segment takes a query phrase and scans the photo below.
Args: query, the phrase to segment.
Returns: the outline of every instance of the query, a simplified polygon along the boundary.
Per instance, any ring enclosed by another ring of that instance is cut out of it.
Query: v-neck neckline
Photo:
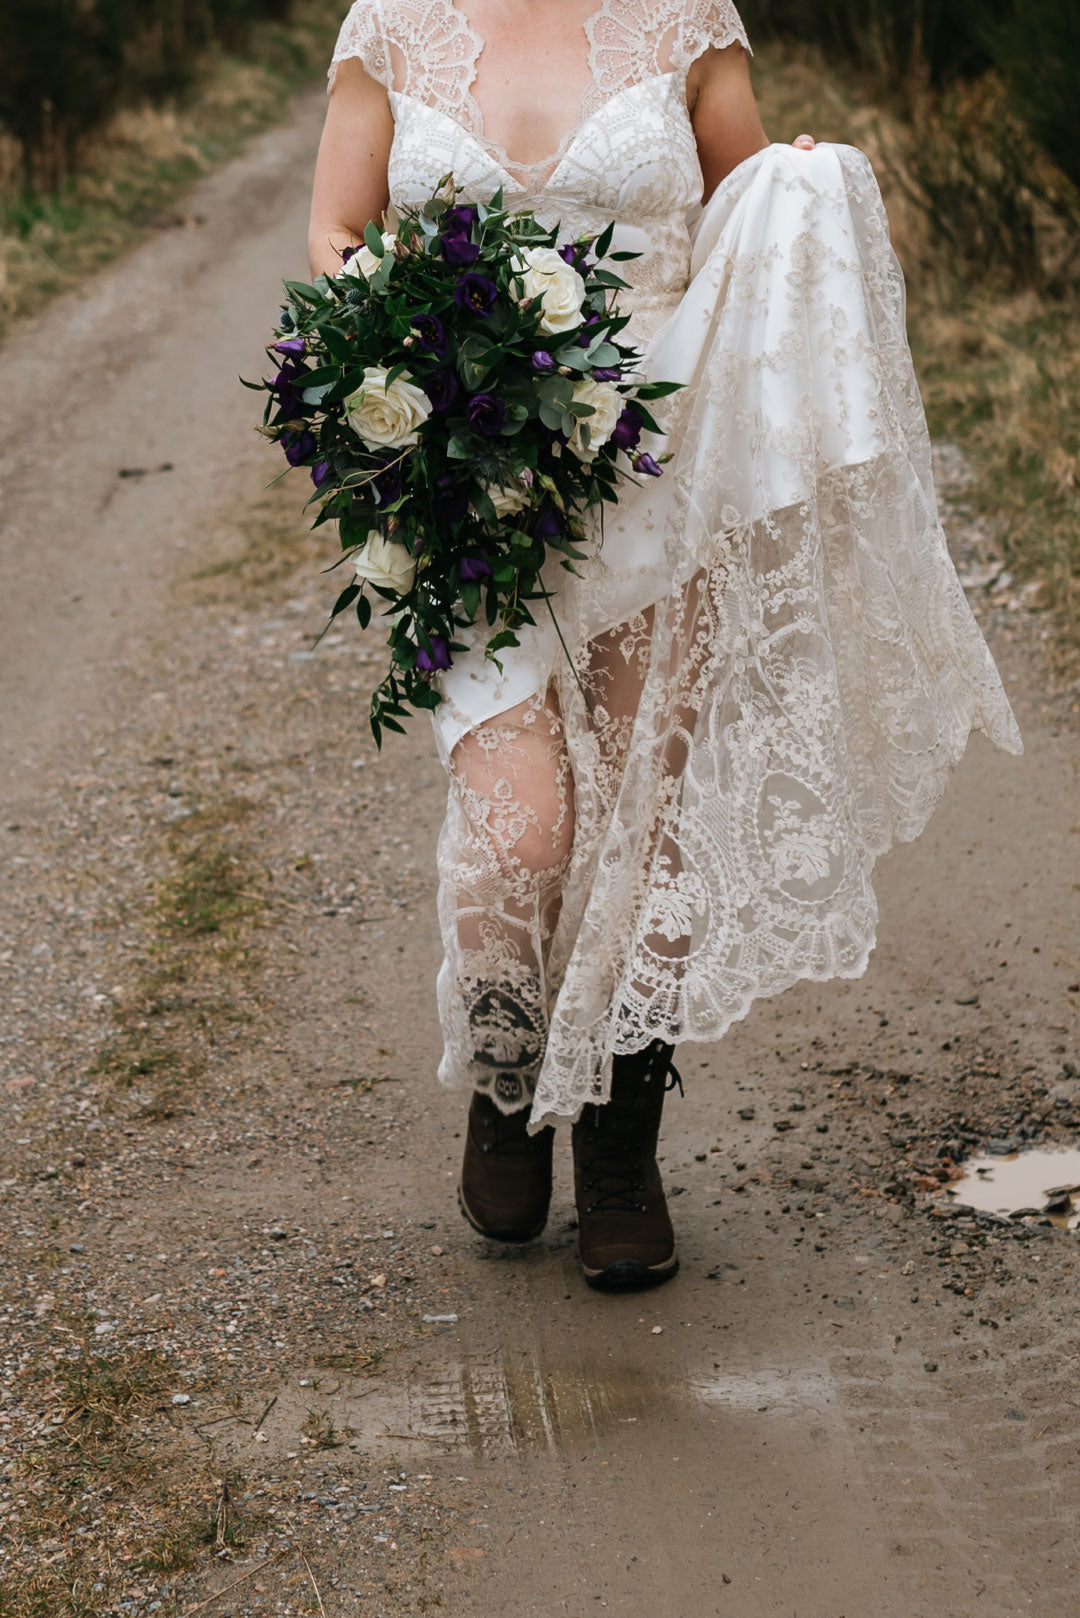
[[[555,150],[535,162],[527,163],[513,159],[506,148],[487,134],[484,112],[475,94],[481,58],[487,47],[486,38],[477,30],[456,0],[435,0],[436,4],[444,6],[457,20],[456,24],[469,39],[473,50],[469,81],[463,92],[463,99],[472,127],[470,131],[498,162],[503,171],[527,192],[546,186],[590,115],[589,102],[596,85],[594,28],[609,6],[612,0],[602,0],[578,26],[586,41],[587,81],[580,96],[574,121],[564,134]]]

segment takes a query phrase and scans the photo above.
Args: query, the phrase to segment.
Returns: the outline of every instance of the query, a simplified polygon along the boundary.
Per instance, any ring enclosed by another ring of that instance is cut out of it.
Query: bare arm
[[[380,221],[388,202],[387,168],[393,133],[393,120],[384,86],[370,78],[359,61],[351,59],[340,64],[328,108],[316,166],[309,231],[309,257],[312,274],[334,275],[340,268],[343,248],[360,243],[366,223]]]
[[[712,47],[692,64],[687,80],[687,96],[703,174],[705,201],[733,168],[769,143],[761,122],[750,79],[747,53],[739,43],[719,50]],[[791,144],[809,151],[814,145],[813,137],[801,134]]]

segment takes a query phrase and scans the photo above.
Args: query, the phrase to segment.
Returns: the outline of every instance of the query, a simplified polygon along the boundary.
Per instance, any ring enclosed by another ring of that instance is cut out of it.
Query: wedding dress
[[[440,912],[446,955],[437,986],[445,1044],[441,1080],[487,1090],[505,1112],[531,1104],[531,1129],[608,1096],[612,1059],[654,1041],[716,1040],[760,998],[803,980],[861,976],[876,938],[875,858],[923,829],[975,727],[1008,753],[1023,751],[1015,719],[950,559],[937,514],[926,425],[906,340],[904,286],[869,160],[851,146],[769,147],[739,164],[701,208],[702,178],[685,97],[687,69],[706,48],[748,42],[729,0],[602,0],[583,30],[590,75],[577,120],[550,159],[524,166],[488,139],[473,88],[484,43],[452,0],[357,0],[343,26],[332,66],[354,56],[386,87],[395,123],[388,182],[394,208],[422,203],[451,171],[467,202],[495,192],[571,237],[617,222],[616,245],[643,254],[622,267],[633,289],[619,295],[647,374],[687,384],[660,407],[670,459],[661,478],[627,485],[575,578],[553,563],[547,578],[572,667],[551,620],[541,616],[497,666],[483,658],[483,637],[444,674],[434,726],[451,785],[439,850]]]

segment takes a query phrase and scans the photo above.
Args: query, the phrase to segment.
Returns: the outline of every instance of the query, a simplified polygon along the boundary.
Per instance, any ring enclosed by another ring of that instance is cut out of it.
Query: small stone
[[[444,1250],[442,1246],[438,1244],[431,1246],[430,1251],[433,1256],[439,1257],[443,1256]]]
[[[664,1328],[661,1326],[654,1326],[651,1330],[651,1334],[655,1335],[659,1335],[663,1333]]]
[[[924,1364],[924,1370],[929,1373],[933,1373],[937,1371],[938,1367],[937,1362],[928,1360]]]
[[[754,1105],[748,1105],[738,1109],[738,1117],[744,1121],[752,1121],[756,1115],[756,1109]]]
[[[172,1404],[175,1406],[183,1406],[190,1403],[190,1395],[185,1393],[177,1393],[172,1396]]]
[[[79,1254],[85,1252],[85,1244],[80,1242],[76,1242],[69,1244],[69,1252],[73,1254]]]

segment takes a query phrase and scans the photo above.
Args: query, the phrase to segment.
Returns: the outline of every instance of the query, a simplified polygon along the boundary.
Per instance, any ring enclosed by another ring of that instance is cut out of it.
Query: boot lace
[[[647,1213],[648,1204],[639,1199],[646,1188],[643,1173],[643,1145],[653,1122],[650,1111],[643,1103],[649,1099],[643,1089],[625,1113],[602,1116],[607,1109],[597,1107],[589,1110],[590,1125],[585,1139],[591,1154],[583,1166],[583,1193],[592,1197],[587,1209],[590,1214],[601,1212]],[[658,1043],[648,1049],[646,1081],[649,1085],[661,1079],[665,1093],[677,1087],[684,1096],[681,1078],[664,1046]]]

